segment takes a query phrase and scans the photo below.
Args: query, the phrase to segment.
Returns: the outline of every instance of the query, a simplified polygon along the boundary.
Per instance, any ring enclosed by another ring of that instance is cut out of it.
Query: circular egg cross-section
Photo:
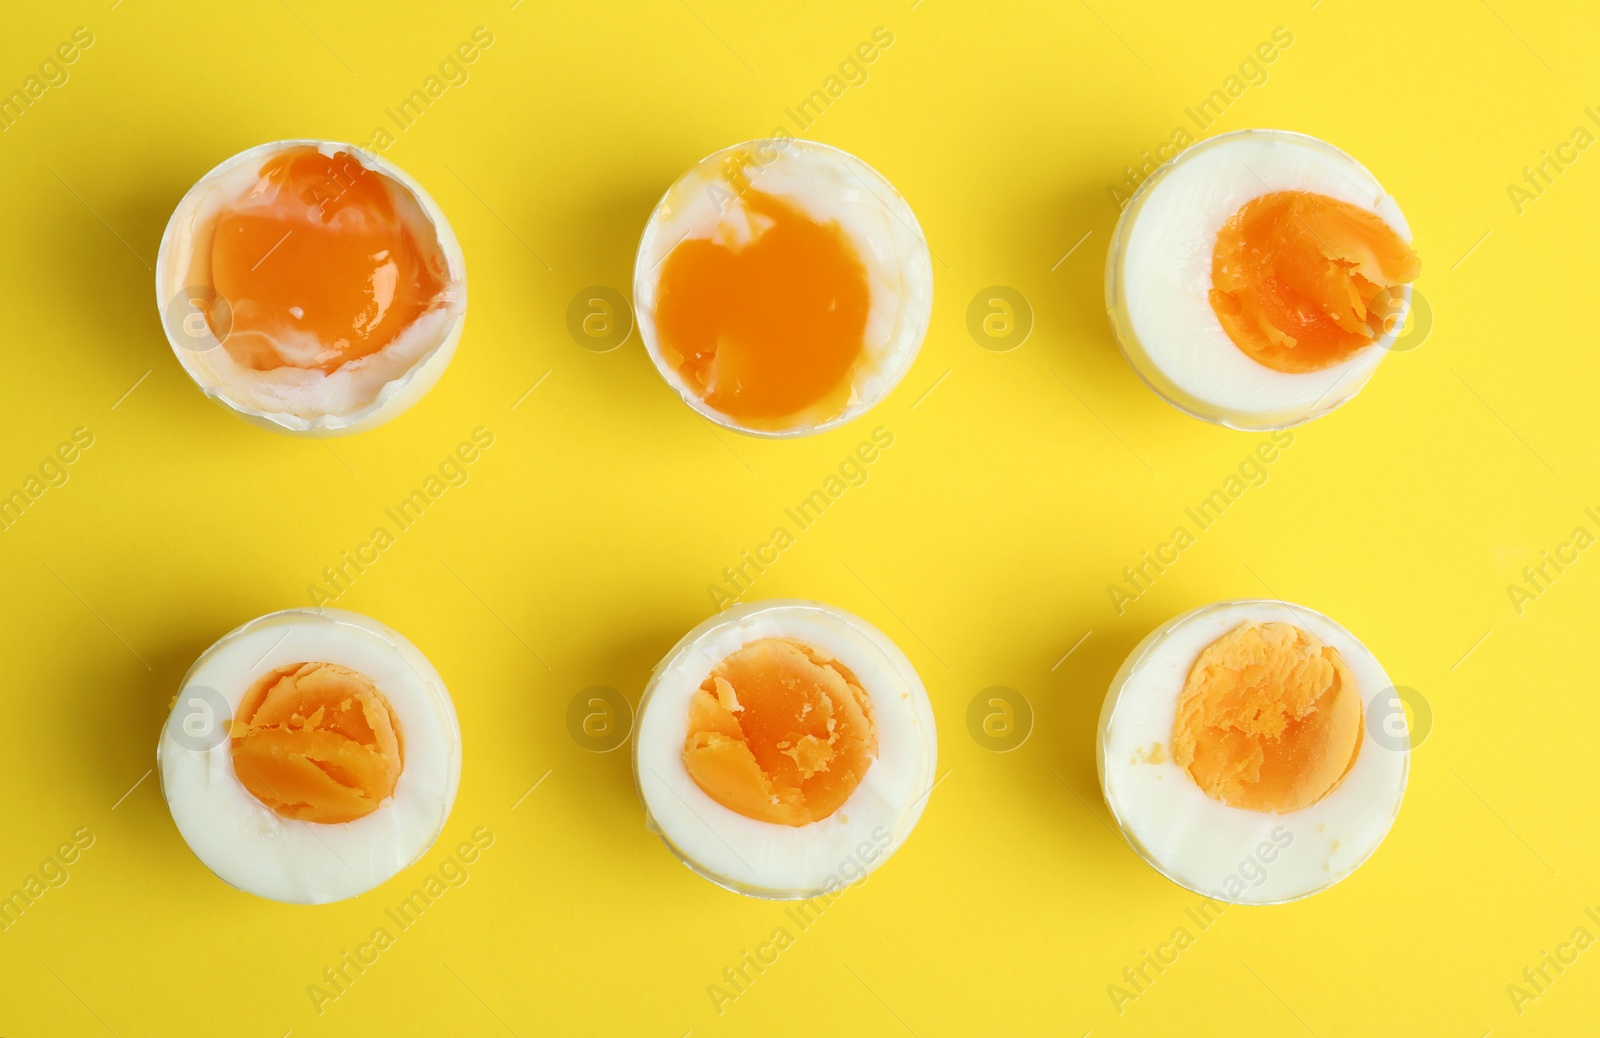
[[[880,632],[853,614],[817,603],[776,600],[734,607],[705,621],[682,639],[656,667],[640,705],[634,740],[634,774],[650,827],[695,872],[731,890],[758,897],[801,899],[841,889],[880,866],[904,842],[919,819],[934,783],[936,737],[932,708],[910,660]]]
[[[660,374],[688,405],[712,421],[747,434],[780,437],[816,433],[861,415],[888,394],[907,372],[920,347],[932,316],[932,256],[909,205],[879,173],[845,151],[808,141],[775,138],[731,146],[700,161],[668,189],[645,228],[636,260],[634,291],[640,335]]]
[[[455,799],[461,769],[461,736],[454,708],[442,679],[423,654],[400,634],[358,613],[326,609],[278,611],[245,624],[220,638],[189,669],[160,738],[156,762],[163,792],[178,830],[198,858],[222,880],[249,893],[281,902],[316,904],[354,897],[386,881],[426,852],[441,832]]]
[[[163,235],[156,267],[156,289],[166,335],[181,365],[206,394],[253,423],[297,436],[356,432],[388,421],[416,403],[440,378],[461,337],[466,307],[465,263],[454,233],[440,208],[415,181],[387,160],[344,143],[291,139],[260,145],[227,159],[200,179],[178,204]]]
[[[1391,714],[1395,689],[1370,651],[1349,632],[1317,612],[1282,601],[1248,600],[1218,603],[1183,614],[1155,629],[1129,654],[1107,692],[1099,723],[1097,756],[1103,794],[1123,834],[1135,851],[1167,878],[1206,897],[1241,904],[1272,904],[1307,896],[1342,880],[1376,852],[1398,813],[1408,774],[1409,751],[1404,714]]]
[[[1238,429],[1277,429],[1314,419],[1356,396],[1403,332],[1420,263],[1410,246],[1411,234],[1397,203],[1359,163],[1339,149],[1307,135],[1275,130],[1244,130],[1212,137],[1186,149],[1143,181],[1120,216],[1106,263],[1106,304],[1115,339],[1135,373],[1168,403],[1196,417]]]

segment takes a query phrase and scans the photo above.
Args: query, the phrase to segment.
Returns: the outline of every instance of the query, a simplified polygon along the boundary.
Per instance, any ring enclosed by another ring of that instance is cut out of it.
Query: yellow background
[[[1186,4],[737,3],[340,5],[319,0],[188,6],[127,0],[8,9],[0,42],[0,87],[9,94],[81,24],[96,40],[0,141],[0,280],[7,371],[0,384],[0,491],[19,487],[77,426],[95,443],[0,541],[6,674],[0,718],[0,894],[13,889],[80,826],[96,842],[0,939],[0,1035],[719,1034],[1576,1034],[1600,1011],[1600,950],[1589,949],[1519,1016],[1506,989],[1598,906],[1594,644],[1600,553],[1585,554],[1518,615],[1506,587],[1600,506],[1595,430],[1594,298],[1600,150],[1587,151],[1519,215],[1506,187],[1600,108],[1592,6],[1365,2]],[[590,685],[637,697],[658,656],[713,609],[707,588],[881,423],[895,444],[757,583],[750,597],[810,596],[860,613],[897,640],[925,676],[939,721],[941,782],[909,843],[863,886],[850,890],[719,1015],[706,989],[787,921],[782,906],[730,895],[691,874],[644,829],[626,751],[589,753],[567,733],[567,703]],[[1421,348],[1389,358],[1360,399],[1294,434],[1294,446],[1122,616],[1106,590],[1262,439],[1187,419],[1145,390],[1115,350],[1103,311],[1103,257],[1117,213],[1108,189],[1281,25],[1295,40],[1208,132],[1264,125],[1314,133],[1359,157],[1400,201],[1415,231],[1436,326]],[[1434,712],[1397,825],[1375,857],[1343,885],[1290,907],[1231,909],[1119,1016],[1106,987],[1181,925],[1195,897],[1159,878],[1111,830],[1097,789],[1091,729],[1112,672],[1144,632],[1175,613],[1213,600],[1273,594],[1323,610],[1355,632]],[[813,439],[768,443],[714,430],[673,397],[634,337],[609,354],[582,350],[565,330],[567,303],[586,285],[630,288],[636,240],[660,192],[702,154],[770,131],[881,25],[895,40],[807,134],[861,155],[905,193],[937,254],[933,328],[906,382],[867,418]],[[235,624],[292,605],[479,425],[495,444],[337,603],[394,625],[430,655],[454,694],[466,741],[462,793],[441,842],[416,866],[366,896],[319,909],[276,905],[226,888],[187,851],[148,772],[168,702],[193,658]],[[329,442],[275,437],[207,403],[174,360],[158,321],[150,270],[165,221],[184,190],[219,160],[264,140],[308,136],[361,141],[480,24],[495,42],[386,153],[427,187],[451,218],[469,260],[471,308],[458,357],[416,409],[377,431]],[[306,990],[479,825],[496,840],[454,888],[319,1016]],[[1036,713],[1032,737],[1010,754],[980,749],[966,728],[968,702],[995,684],[1020,690]],[[965,330],[968,302],[992,284],[1020,290],[1036,315],[1031,338],[1010,353],[983,350]]]

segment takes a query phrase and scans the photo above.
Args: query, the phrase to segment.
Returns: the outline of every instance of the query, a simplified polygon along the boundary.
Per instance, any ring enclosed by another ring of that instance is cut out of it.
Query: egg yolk
[[[710,407],[753,428],[781,429],[811,415],[821,422],[837,416],[850,404],[854,371],[863,358],[865,332],[871,299],[866,269],[853,245],[837,224],[814,221],[789,203],[736,181],[740,211],[754,237],[744,242],[725,241],[722,236],[681,241],[666,257],[660,278],[656,325],[664,358]]]
[[[231,326],[223,329],[217,311],[209,314],[213,331],[237,362],[258,371],[289,367],[333,372],[343,364],[381,350],[434,303],[446,278],[442,258],[422,245],[396,209],[393,192],[405,190],[344,152],[329,156],[308,145],[277,153],[261,167],[257,181],[243,197],[217,214],[211,233],[208,270],[193,271],[191,283],[210,285],[231,310]],[[196,262],[204,262],[208,250],[196,250]]]
[[[336,664],[309,662],[281,667],[258,680],[242,700],[232,730],[232,759],[238,779],[256,798],[283,817],[318,823],[349,822],[373,812],[383,800],[392,795],[403,766],[402,735],[390,704],[367,676]]]
[[[1247,623],[1213,642],[1200,655],[1189,674],[1178,702],[1173,738],[1173,758],[1209,796],[1231,806],[1255,811],[1286,813],[1314,804],[1332,790],[1352,768],[1360,747],[1363,713],[1357,684],[1339,653],[1306,631],[1285,623]]]
[[[853,794],[877,754],[877,737],[868,696],[847,668],[815,649],[789,639],[767,638],[753,641],[723,660],[693,695],[683,758],[690,776],[707,795],[729,809],[756,820],[798,827],[829,817]]]
[[[1284,191],[1262,195],[1245,204],[1222,226],[1213,252],[1211,305],[1228,336],[1245,354],[1268,368],[1289,374],[1318,371],[1342,362],[1383,335],[1395,315],[1394,290],[1420,275],[1420,259],[1378,215],[1345,202],[1310,192]]]

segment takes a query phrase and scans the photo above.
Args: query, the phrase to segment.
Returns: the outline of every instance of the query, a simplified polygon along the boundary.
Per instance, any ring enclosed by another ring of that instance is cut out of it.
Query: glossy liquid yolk
[[[866,270],[853,245],[836,224],[820,224],[784,201],[745,186],[738,201],[755,235],[752,241],[729,244],[716,238],[681,241],[666,258],[660,279],[657,328],[664,358],[713,409],[754,428],[788,428],[811,416],[819,423],[837,416],[850,404],[853,372],[863,357],[865,328],[871,300]]]
[[[767,638],[751,642],[722,661],[692,698],[683,760],[691,777],[706,794],[727,808],[752,819],[799,827],[831,816],[856,790],[878,750],[869,697],[846,668],[813,648],[787,639]]]
[[[1363,714],[1358,688],[1341,655],[1306,631],[1284,623],[1247,623],[1209,645],[1194,663],[1178,702],[1173,738],[1173,758],[1209,796],[1231,806],[1265,812],[1287,813],[1314,804],[1332,790],[1352,767],[1360,748]]]
[[[1338,364],[1383,335],[1398,312],[1396,288],[1417,278],[1421,260],[1377,214],[1327,196],[1287,190],[1253,198],[1228,220],[1218,235],[1213,256],[1211,304],[1227,335],[1248,356],[1267,367],[1285,373],[1313,372]]]
[[[347,362],[379,351],[432,305],[446,279],[441,259],[426,256],[410,227],[397,214],[391,191],[400,189],[381,173],[366,169],[347,152],[328,157],[311,146],[276,154],[260,170],[259,179],[246,196],[217,216],[213,232],[209,277],[191,283],[210,285],[231,308],[231,332],[212,314],[212,327],[236,361],[257,371],[289,366],[331,372]]]
[[[259,680],[243,698],[232,731],[232,758],[237,778],[259,800],[281,816],[316,823],[348,822],[371,813],[393,793],[403,766],[402,735],[389,703],[365,675],[331,663],[301,663],[279,668]]]

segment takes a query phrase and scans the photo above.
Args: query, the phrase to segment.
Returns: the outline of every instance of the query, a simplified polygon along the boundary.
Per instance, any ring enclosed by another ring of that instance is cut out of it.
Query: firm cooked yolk
[[[247,790],[279,815],[309,822],[346,823],[374,812],[382,801],[392,795],[403,767],[403,738],[389,702],[366,675],[335,664],[308,662],[281,667],[258,680],[243,699],[232,729],[232,758],[236,774]]]
[[[753,641],[723,660],[694,694],[690,707],[684,761],[690,776],[707,795],[729,809],[756,820],[799,827],[831,816],[854,792],[877,754],[877,738],[869,697],[846,667],[814,648],[788,639],[768,638]]]
[[[196,271],[193,283],[209,285],[231,308],[231,329],[218,329],[218,314],[211,314],[212,327],[236,361],[257,371],[289,367],[333,372],[343,364],[381,350],[434,303],[447,276],[437,251],[423,249],[409,223],[397,212],[393,192],[405,189],[343,152],[329,156],[310,146],[288,149],[266,161],[250,191],[215,217],[207,270]],[[198,249],[195,258],[202,263],[207,250]]]
[[[866,269],[854,246],[837,224],[816,222],[786,201],[744,185],[735,202],[741,219],[748,221],[750,234],[683,240],[666,257],[660,278],[656,321],[662,353],[670,365],[715,410],[752,427],[781,430],[808,418],[818,422],[834,418],[850,404],[854,373],[863,357],[870,293]]]
[[[1357,684],[1338,651],[1304,630],[1286,623],[1246,623],[1205,648],[1191,670],[1178,702],[1173,738],[1173,758],[1209,796],[1231,806],[1263,812],[1287,813],[1316,803],[1340,782],[1353,765],[1360,748],[1363,712]]]
[[[1421,259],[1377,214],[1321,194],[1285,190],[1257,197],[1240,208],[1220,230],[1213,253],[1211,305],[1228,336],[1245,354],[1268,368],[1289,374],[1318,371],[1342,362],[1383,335],[1395,314],[1393,290],[1419,276]]]

